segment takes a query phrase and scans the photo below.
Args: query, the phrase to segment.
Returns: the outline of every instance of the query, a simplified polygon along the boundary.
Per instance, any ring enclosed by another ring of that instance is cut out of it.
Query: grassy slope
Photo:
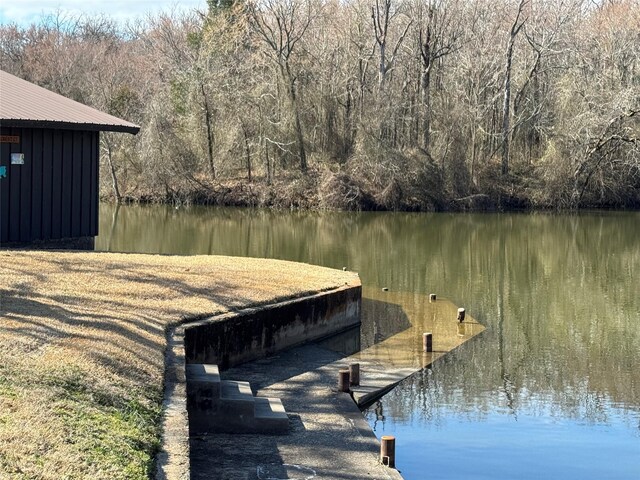
[[[147,479],[150,472],[160,436],[161,397],[166,326],[173,322],[332,288],[353,279],[350,273],[280,261],[223,257],[183,257],[116,254],[0,251],[0,479]]]

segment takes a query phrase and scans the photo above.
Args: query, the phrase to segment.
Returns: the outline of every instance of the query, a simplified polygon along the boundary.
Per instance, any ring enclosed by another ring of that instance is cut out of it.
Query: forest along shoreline
[[[101,16],[50,15],[27,25],[0,25],[0,64],[8,72],[142,127],[135,137],[101,134],[101,196],[132,201],[363,210],[471,210],[533,208],[640,208],[640,0],[537,2],[522,0],[488,2],[481,0],[404,0],[325,2],[309,0],[239,1],[210,1],[200,10],[151,14],[142,21],[126,24]]]
[[[198,205],[228,207],[253,207],[283,209],[352,211],[399,211],[422,212],[451,211],[490,211],[523,210],[535,208],[525,199],[498,196],[494,198],[486,194],[475,194],[459,198],[450,198],[446,195],[436,196],[429,195],[417,196],[410,185],[403,187],[400,182],[394,181],[382,191],[368,190],[358,184],[344,174],[311,169],[304,175],[290,175],[268,182],[258,180],[250,182],[240,179],[217,182],[191,190],[161,194],[128,195],[117,200],[110,192],[101,196],[101,201],[108,203],[135,204],[166,204],[178,206]],[[635,207],[640,208],[640,201]]]
[[[524,195],[515,197],[511,195],[478,193],[456,198],[441,192],[440,196],[425,195],[421,197],[414,195],[414,188],[409,185],[405,190],[397,180],[381,191],[367,191],[344,174],[311,169],[304,175],[290,175],[267,183],[259,180],[250,182],[240,179],[218,182],[192,190],[158,194],[149,193],[138,195],[129,195],[117,199],[108,192],[100,197],[102,202],[114,204],[162,204],[178,206],[200,205],[205,206],[287,209],[345,211],[447,212],[498,212],[521,211],[569,211],[603,209],[640,210],[640,187],[637,200],[624,202],[586,203],[579,207],[539,205]]]

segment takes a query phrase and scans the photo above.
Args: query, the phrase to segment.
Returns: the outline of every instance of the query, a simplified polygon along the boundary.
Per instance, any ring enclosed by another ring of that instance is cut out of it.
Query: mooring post
[[[436,294],[432,293],[431,293],[429,297],[430,302],[435,302],[436,300]]]
[[[463,322],[465,318],[465,309],[463,308],[459,308],[458,311],[457,318],[459,322]]]
[[[395,436],[382,436],[381,439],[380,458],[380,462],[385,465],[391,468],[395,468]]]
[[[350,380],[350,371],[347,369],[342,369],[344,370],[339,370],[338,385],[338,390],[342,392],[349,392],[350,390],[349,386]]]
[[[432,352],[432,333],[430,332],[425,332],[427,333],[423,333],[423,351],[426,352]]]
[[[354,386],[358,386],[360,383],[360,367],[359,363],[354,363],[349,365],[349,371],[350,385]]]

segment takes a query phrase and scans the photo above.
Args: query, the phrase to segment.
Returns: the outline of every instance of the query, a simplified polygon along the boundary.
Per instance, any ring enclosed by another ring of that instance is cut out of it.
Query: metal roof
[[[125,132],[135,134],[139,133],[140,127],[134,124],[95,109],[70,99],[0,70],[0,125],[4,126],[23,127],[72,129]]]

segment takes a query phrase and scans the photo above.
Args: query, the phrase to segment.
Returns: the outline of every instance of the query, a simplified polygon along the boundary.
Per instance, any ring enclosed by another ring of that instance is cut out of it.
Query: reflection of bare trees
[[[556,217],[550,216],[491,218],[475,226],[468,247],[452,246],[446,258],[451,269],[461,271],[463,265],[468,268],[469,277],[482,280],[471,291],[463,285],[455,288],[474,303],[473,311],[483,311],[477,316],[493,327],[479,341],[465,346],[456,358],[436,365],[439,373],[430,387],[435,398],[421,414],[432,416],[438,404],[458,405],[460,409],[479,403],[481,412],[486,408],[504,407],[516,415],[522,407],[551,416],[561,414],[588,421],[606,422],[611,402],[637,409],[639,404],[638,370],[632,365],[637,364],[640,347],[640,334],[634,324],[640,303],[632,272],[640,266],[640,256],[633,237],[633,225],[637,215],[625,216]],[[418,398],[408,406],[401,391],[387,405],[401,418],[409,414],[426,395],[413,383],[405,388]],[[455,247],[461,247],[462,254],[454,255]]]
[[[401,305],[396,304],[370,298],[363,298],[361,311],[362,319],[361,335],[362,341],[361,349],[365,349],[411,327],[411,323]]]
[[[515,411],[531,397],[543,397],[577,416],[595,415],[599,397],[638,407],[640,396],[640,374],[634,367],[640,363],[640,331],[635,324],[640,307],[640,296],[633,275],[640,270],[640,251],[637,247],[637,213],[569,216],[539,215],[438,215],[358,213],[282,213],[273,211],[193,208],[186,211],[160,207],[122,207],[118,213],[118,224],[110,238],[98,237],[97,248],[105,248],[109,240],[112,249],[172,253],[205,253],[282,258],[359,271],[364,285],[396,291],[434,292],[452,299],[489,327],[482,337],[435,364],[441,375],[421,378],[420,382],[429,382],[430,394],[443,401],[463,396],[464,402],[477,402],[486,406],[503,401],[508,391],[509,401]],[[385,337],[404,328],[386,313],[363,325],[363,340],[372,342],[375,335]],[[101,232],[109,232],[111,207],[103,206]],[[420,386],[414,385],[417,402],[426,400]]]

